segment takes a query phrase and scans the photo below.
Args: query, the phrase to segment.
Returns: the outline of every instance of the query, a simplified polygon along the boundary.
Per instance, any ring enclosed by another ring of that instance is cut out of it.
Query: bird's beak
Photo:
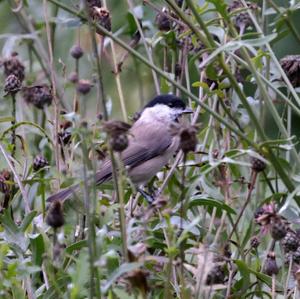
[[[185,111],[184,109],[182,113],[185,114],[193,113],[194,112],[191,108],[187,107],[186,106]]]

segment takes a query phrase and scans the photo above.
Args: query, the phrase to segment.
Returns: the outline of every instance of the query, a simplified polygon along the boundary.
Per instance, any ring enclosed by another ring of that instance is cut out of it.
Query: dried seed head
[[[88,0],[86,1],[89,8],[98,7],[98,8],[102,7],[102,3],[101,0]]]
[[[75,59],[80,59],[83,55],[84,53],[81,47],[79,46],[81,45],[74,45],[70,50],[70,55]]]
[[[70,82],[75,83],[73,84],[77,83],[79,78],[78,79],[78,75],[77,72],[72,72],[70,73],[68,78]]]
[[[209,272],[207,275],[206,282],[207,285],[218,284],[223,284],[225,281],[226,276],[225,273],[225,269],[223,264],[217,264],[213,266],[213,267]]]
[[[127,133],[131,126],[130,124],[121,121],[115,120],[110,120],[112,121],[107,121],[103,123],[103,127],[104,131],[110,135],[110,136],[114,136],[122,134]]]
[[[128,146],[128,136],[125,134],[121,134],[110,138],[110,144],[112,149],[117,152],[121,152],[125,150]]]
[[[77,91],[82,94],[85,95],[89,93],[93,84],[88,80],[87,80],[82,79],[78,81],[77,86]]]
[[[21,88],[22,83],[21,82],[18,78],[18,77],[13,74],[10,74],[10,75],[6,77],[4,86],[4,90],[6,94],[14,94],[18,92]]]
[[[260,241],[258,237],[257,236],[253,236],[250,241],[250,244],[252,248],[256,248],[260,245]]]
[[[252,26],[252,21],[247,11],[237,11],[238,10],[246,9],[246,8],[240,0],[234,0],[228,7],[228,12],[230,12],[231,13],[236,11],[238,12],[234,13],[234,20],[236,27],[240,29],[240,30],[246,28],[250,26]],[[249,1],[246,2],[247,7],[253,11],[254,11],[258,10],[258,6],[256,4]]]
[[[197,130],[196,126],[188,125],[181,126],[176,123],[172,124],[170,129],[172,135],[178,135],[180,139],[180,149],[186,154],[191,151],[194,152],[196,148],[198,142],[196,132],[197,134]]]
[[[49,208],[49,210],[46,217],[46,223],[50,226],[54,228],[58,228],[64,225],[64,221],[63,206],[61,202],[59,201],[56,201],[52,202]]]
[[[17,57],[19,55],[15,52],[10,55],[12,56],[8,58],[3,60],[2,64],[4,67],[4,73],[6,77],[7,77],[12,74],[16,76],[22,83],[25,77],[25,68],[24,66]]]
[[[294,251],[296,251],[299,245],[299,240],[297,236],[294,232],[290,231],[288,231],[285,236],[281,241],[282,246],[285,252]]]
[[[11,174],[8,170],[4,169],[0,172],[0,192],[6,194],[8,194],[10,190],[11,189],[9,184],[5,181],[9,181],[11,178]]]
[[[292,257],[294,262],[298,264],[300,264],[300,247],[298,247],[297,250],[292,253]]]
[[[106,30],[111,31],[111,18],[109,10],[103,7],[96,7],[94,6],[90,11],[91,18],[98,24],[105,28]],[[102,31],[96,29],[96,32],[101,35],[102,35]]]
[[[259,172],[263,171],[266,167],[266,163],[260,159],[253,157],[251,157],[251,166],[253,170],[254,171]]]
[[[275,275],[277,275],[279,273],[279,269],[277,265],[276,260],[275,253],[273,252],[269,252],[267,256],[267,257],[264,269],[263,270],[264,273],[270,276]]]
[[[280,218],[277,217],[272,221],[271,226],[271,235],[274,240],[280,240],[284,238],[286,236],[287,232],[287,227],[285,222]]]
[[[162,31],[167,31],[171,30],[172,24],[170,19],[167,14],[168,14],[168,11],[165,9],[163,9],[163,11],[158,13],[156,16],[155,22],[157,25],[159,30]]]
[[[70,131],[62,131],[58,133],[58,141],[60,145],[66,145],[70,143],[72,135]]]
[[[47,104],[47,106],[51,105],[51,104],[53,100],[52,88],[46,84],[40,84],[42,85],[38,85],[29,87],[25,87],[22,89],[23,97],[25,101],[26,102],[33,105],[39,109],[43,109]]]
[[[280,62],[281,66],[294,87],[300,87],[300,55],[288,55],[281,59]]]
[[[38,155],[34,158],[33,163],[33,167],[34,171],[37,171],[45,167],[46,166],[50,165],[49,164],[46,158],[40,155]]]
[[[139,289],[143,294],[147,294],[147,293],[149,290],[147,279],[148,274],[145,270],[141,269],[135,269],[137,270],[130,271],[126,276],[126,277],[129,281],[132,287],[135,288]]]

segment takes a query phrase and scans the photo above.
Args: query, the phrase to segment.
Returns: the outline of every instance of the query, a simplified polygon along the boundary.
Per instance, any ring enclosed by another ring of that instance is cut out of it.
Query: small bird
[[[137,121],[133,124],[128,133],[129,139],[128,147],[121,153],[121,157],[132,183],[138,188],[148,182],[161,168],[167,164],[179,148],[179,136],[170,133],[170,127],[174,122],[178,122],[179,118],[184,114],[194,112],[188,108],[182,99],[170,94],[166,94],[157,96],[153,99],[143,108]],[[96,172],[95,181],[97,185],[101,184],[112,179],[112,167],[110,159],[106,159],[103,163],[100,171]],[[77,184],[62,190],[55,194],[50,196],[46,201],[51,202],[58,200],[62,201],[68,198],[80,188],[80,184]]]

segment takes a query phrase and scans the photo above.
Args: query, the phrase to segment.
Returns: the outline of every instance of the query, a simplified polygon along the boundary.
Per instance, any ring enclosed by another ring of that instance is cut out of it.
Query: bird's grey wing
[[[144,162],[164,153],[168,147],[172,144],[172,137],[167,126],[153,126],[153,124],[143,124],[137,127],[133,127],[132,134],[129,141],[129,145],[125,151],[121,155],[123,161],[125,166],[134,167]]]
[[[127,166],[131,168],[139,165],[144,162],[149,160],[165,152],[167,148],[171,145],[172,141],[172,137],[167,126],[153,126],[153,124],[143,124],[138,126],[133,126],[129,136],[129,144],[127,148],[121,153],[121,157],[125,166]],[[112,175],[111,163],[109,158],[102,163],[100,171],[96,173],[96,180],[97,184],[99,184],[110,179]]]

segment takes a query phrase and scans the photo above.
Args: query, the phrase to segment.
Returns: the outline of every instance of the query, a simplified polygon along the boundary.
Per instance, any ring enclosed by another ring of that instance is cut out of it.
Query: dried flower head
[[[82,79],[77,82],[77,91],[82,94],[85,95],[89,93],[93,85],[89,80],[86,80]]]
[[[137,269],[129,272],[128,273],[126,276],[126,277],[129,281],[132,287],[132,288],[136,288],[140,290],[143,294],[147,294],[147,293],[149,290],[147,279],[148,274],[145,270],[141,269]]]
[[[267,257],[263,271],[266,274],[270,276],[275,275],[277,275],[279,273],[279,269],[276,262],[276,257],[274,252],[269,252],[267,256]]]
[[[251,157],[251,166],[253,170],[253,171],[257,172],[261,172],[261,171],[265,170],[266,166],[266,163],[262,160],[258,158],[254,157]]]
[[[14,94],[18,92],[21,88],[22,83],[21,82],[18,78],[18,77],[13,74],[10,74],[10,75],[6,77],[4,86],[4,90],[6,94]]]
[[[46,218],[46,223],[50,226],[54,228],[58,228],[64,225],[64,221],[63,206],[61,202],[59,201],[55,201],[53,202],[52,202],[49,208]]]
[[[4,73],[6,77],[7,77],[12,74],[16,76],[22,83],[25,77],[25,68],[24,66],[17,57],[19,53],[13,52],[9,58],[5,59],[2,62],[3,67],[4,65]]]
[[[75,59],[80,59],[83,55],[84,53],[80,45],[74,45],[70,50],[70,55]]]
[[[257,248],[259,246],[260,242],[259,238],[257,237],[259,236],[253,236],[250,241],[250,244],[252,248]]]
[[[223,263],[216,263],[211,269],[207,275],[206,282],[207,285],[218,284],[223,284],[225,281],[226,276],[225,269],[225,264]]]
[[[229,5],[228,10],[228,12],[233,13],[234,13],[234,20],[235,26],[241,30],[243,30],[248,27],[252,25],[252,21],[247,11],[246,10],[245,12],[246,8],[253,10],[251,11],[255,11],[258,10],[258,6],[254,3],[249,1],[246,2],[247,7],[245,7],[241,1],[239,0],[235,0]]]
[[[68,130],[64,130],[60,132],[58,132],[58,141],[60,145],[66,145],[70,143],[72,135],[70,131]]]
[[[0,192],[6,194],[8,194],[10,190],[11,189],[9,184],[6,182],[9,181],[11,178],[11,174],[7,169],[3,169],[0,173]]]
[[[127,133],[128,131],[131,127],[131,125],[121,121],[108,121],[103,124],[103,126],[105,131],[109,134],[110,138],[110,144],[113,150],[119,152],[121,152],[127,148],[129,142],[128,139]]]
[[[86,1],[88,6],[90,9],[94,7],[98,7],[98,8],[102,7],[102,1],[100,0],[88,0]]]
[[[103,7],[98,7],[94,6],[90,11],[90,15],[94,22],[105,28],[106,30],[111,31],[111,18],[109,10]],[[96,29],[96,32],[101,35],[103,34],[101,30]]]
[[[285,236],[281,241],[281,244],[285,252],[294,251],[296,251],[300,244],[300,241],[296,234],[292,231],[288,231]]]
[[[40,84],[42,85],[37,85],[28,87],[24,87],[22,90],[24,100],[28,103],[33,105],[37,108],[39,109],[43,109],[46,105],[48,106],[52,104],[53,99],[52,88],[46,84]]]
[[[280,62],[281,66],[294,87],[300,87],[300,55],[288,55],[281,59]]]
[[[172,123],[171,128],[170,126],[171,134],[175,136],[175,135],[179,136],[180,140],[180,149],[186,154],[191,151],[194,152],[196,148],[198,142],[196,132],[197,134],[197,127],[192,125],[181,125],[176,123]]]
[[[167,31],[171,30],[172,24],[172,23],[168,15],[168,10],[165,8],[163,8],[161,12],[160,12],[156,15],[155,22],[157,25],[159,30],[162,31]]]
[[[284,238],[286,236],[287,232],[287,226],[286,222],[282,219],[278,217],[271,219],[271,235],[274,240],[280,240]]]
[[[37,171],[49,165],[49,164],[46,158],[41,155],[38,155],[34,158],[33,163],[33,167],[34,171]]]
[[[113,137],[117,135],[123,134],[128,132],[128,131],[131,127],[131,125],[122,121],[114,120],[110,120],[112,121],[107,121],[103,123],[103,128],[106,133]]]

